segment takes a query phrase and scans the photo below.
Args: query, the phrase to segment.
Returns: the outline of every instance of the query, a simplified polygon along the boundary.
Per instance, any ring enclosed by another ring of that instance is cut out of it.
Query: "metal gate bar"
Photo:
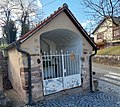
[[[48,54],[47,52],[47,55],[44,51],[44,55],[42,57],[43,65],[43,69],[44,79],[56,78],[57,77],[62,77],[63,72],[62,74],[63,71],[62,70],[62,55],[59,53],[58,55],[56,51],[56,54],[52,53],[54,54]]]
[[[74,60],[71,60],[70,58],[70,54],[68,52],[65,54],[64,55],[56,52],[57,53],[51,53],[51,51],[49,55],[47,52],[47,55],[44,51],[44,55],[42,57],[43,65],[44,79],[48,79],[52,78],[61,77],[63,76],[63,68],[66,70],[65,75],[66,76],[75,74],[79,74],[80,65],[79,61],[80,63],[79,59],[80,60],[79,54],[74,54],[75,56]],[[62,55],[63,57],[63,61],[65,62],[62,62]]]
[[[81,84],[80,75],[80,57],[79,53],[73,53],[73,51],[65,53],[63,55],[63,51],[59,52],[58,54],[57,50],[55,53],[49,52],[51,53],[45,53],[45,51],[43,57],[42,55],[43,67],[43,74],[44,78],[43,82],[44,86],[44,94],[46,95],[60,91],[60,90],[72,88],[78,86],[82,85]],[[71,53],[73,54],[72,59],[71,57]]]

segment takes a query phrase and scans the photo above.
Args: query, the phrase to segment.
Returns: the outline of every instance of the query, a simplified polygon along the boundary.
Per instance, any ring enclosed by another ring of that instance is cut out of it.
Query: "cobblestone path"
[[[48,101],[37,102],[35,106],[31,106],[34,107],[120,107],[120,98],[116,96],[111,95],[106,93],[100,92],[96,92],[94,93],[88,93],[82,94],[78,94],[67,96],[62,97],[62,98],[47,100]]]

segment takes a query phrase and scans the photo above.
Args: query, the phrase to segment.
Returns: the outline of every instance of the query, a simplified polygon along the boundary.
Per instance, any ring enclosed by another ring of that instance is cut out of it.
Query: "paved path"
[[[77,94],[68,96],[65,96],[61,98],[48,100],[49,101],[44,101],[36,103],[36,105],[32,106],[29,107],[120,107],[120,99],[119,97],[108,94],[101,92],[96,92],[94,93],[89,93],[79,94],[81,93]],[[27,107],[26,105],[25,107]]]

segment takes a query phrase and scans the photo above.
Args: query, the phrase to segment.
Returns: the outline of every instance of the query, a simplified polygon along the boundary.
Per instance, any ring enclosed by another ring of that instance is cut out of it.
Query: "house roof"
[[[96,32],[99,27],[103,24],[106,19],[105,17],[97,26],[92,33],[93,34]]]
[[[106,17],[98,24],[98,25],[94,30],[92,33],[93,34],[97,31],[99,27],[103,24],[105,20],[111,18],[110,16]],[[118,17],[113,17],[114,22],[117,24],[119,24],[120,22],[120,16]]]
[[[66,14],[77,28],[82,34],[85,38],[90,44],[93,48],[94,49],[96,49],[97,48],[95,43],[92,41],[90,37],[80,24],[72,13],[68,8],[68,6],[65,2],[63,5],[63,6],[58,8],[58,10],[54,11],[55,12],[48,17],[39,23],[35,28],[31,30],[27,33],[24,35],[20,37],[20,39],[12,43],[7,47],[8,49],[13,46],[14,46],[16,42],[22,43],[30,37],[36,32],[48,23],[58,15],[62,12],[64,11]]]

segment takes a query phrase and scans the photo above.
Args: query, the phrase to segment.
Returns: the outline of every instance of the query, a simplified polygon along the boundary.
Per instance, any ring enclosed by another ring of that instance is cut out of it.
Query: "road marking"
[[[103,76],[108,77],[115,79],[120,80],[120,77],[112,75],[107,74]]]
[[[103,77],[102,77],[99,79],[97,80],[108,82],[116,84],[120,86],[120,81],[114,80],[109,78]]]
[[[117,76],[120,76],[120,74],[119,73],[109,72],[109,74]]]
[[[98,68],[93,68],[93,72],[95,69],[98,70],[107,72],[108,71],[109,73],[109,70],[105,70]]]

